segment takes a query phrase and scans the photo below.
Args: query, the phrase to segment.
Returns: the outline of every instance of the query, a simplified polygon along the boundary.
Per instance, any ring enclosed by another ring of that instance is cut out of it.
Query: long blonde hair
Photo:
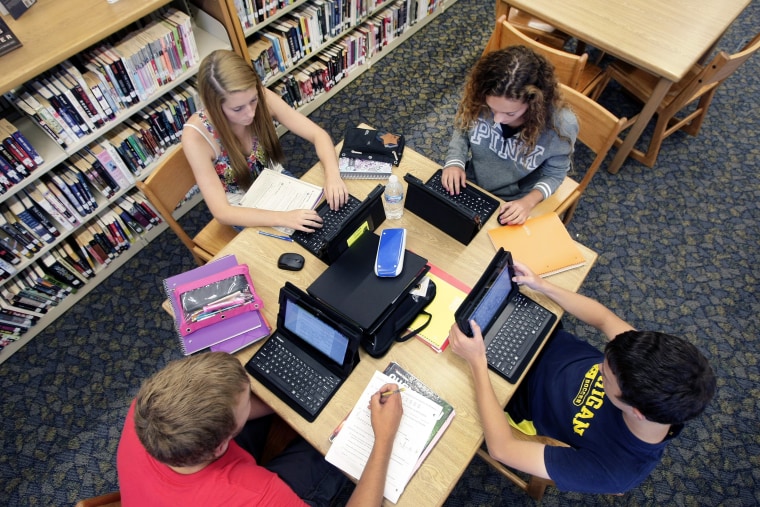
[[[247,161],[248,153],[233,132],[222,109],[222,105],[230,93],[257,89],[258,99],[254,120],[249,127],[251,134],[256,136],[260,145],[268,158],[269,163],[282,163],[284,157],[271,115],[266,104],[263,85],[255,71],[243,58],[233,51],[225,50],[216,50],[207,56],[201,63],[198,75],[199,94],[207,115],[218,134],[222,144],[227,150],[237,183],[242,189],[246,189],[253,183]]]

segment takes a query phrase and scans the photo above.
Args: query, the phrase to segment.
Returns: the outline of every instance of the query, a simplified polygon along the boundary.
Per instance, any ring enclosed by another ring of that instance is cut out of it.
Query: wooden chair
[[[514,472],[505,465],[490,456],[487,450],[482,448],[477,451],[477,455],[489,464],[497,471],[524,491],[533,499],[539,501],[543,498],[546,487],[554,485],[553,480],[532,476],[531,475],[527,481]],[[537,436],[528,435],[511,426],[513,436],[519,440],[541,443],[547,445],[568,447],[566,443],[544,436]]]
[[[544,56],[553,64],[558,81],[563,84],[567,85],[585,95],[591,95],[603,79],[604,74],[601,68],[588,61],[588,53],[575,54],[551,47],[524,34],[508,21],[505,16],[501,16],[496,22],[494,30],[487,44],[483,54],[513,45],[520,45],[525,46]]]
[[[586,170],[584,176],[579,182],[568,176],[564,180],[560,187],[548,198],[537,205],[531,215],[536,216],[553,211],[562,217],[565,224],[569,223],[581,196],[587,187],[591,179],[598,170],[626,123],[626,118],[619,119],[602,106],[585,96],[567,86],[561,84],[560,86],[564,99],[570,106],[578,119],[579,127],[577,141],[583,144],[595,154],[595,158]]]
[[[570,38],[570,36],[541,20],[502,2],[500,2],[505,8],[498,13],[497,17],[503,14],[510,23],[522,33],[536,41],[556,49],[561,50]]]
[[[645,152],[634,148],[629,156],[649,167],[653,167],[665,138],[679,130],[693,136],[698,134],[715,93],[720,84],[724,81],[760,48],[760,34],[757,34],[740,52],[730,55],[721,50],[707,65],[695,65],[680,82],[674,83],[656,111],[657,121],[649,144]],[[608,66],[603,79],[593,96],[596,101],[611,80],[615,81],[642,103],[647,101],[658,82],[659,78],[645,71],[623,62],[617,61]],[[630,126],[637,120],[638,114],[626,122],[625,129]],[[696,108],[689,113],[686,108],[698,100]],[[616,147],[623,143],[622,139],[617,139]],[[677,117],[682,111],[685,116]]]
[[[76,503],[75,507],[121,507],[120,492],[114,492],[99,496],[81,500]]]
[[[137,182],[137,186],[146,196],[150,202],[158,211],[169,226],[189,250],[198,265],[205,264],[229,242],[236,236],[237,231],[230,226],[220,223],[214,218],[192,239],[173,217],[172,213],[196,183],[190,166],[181,148],[177,147],[162,160],[159,165],[144,182]]]

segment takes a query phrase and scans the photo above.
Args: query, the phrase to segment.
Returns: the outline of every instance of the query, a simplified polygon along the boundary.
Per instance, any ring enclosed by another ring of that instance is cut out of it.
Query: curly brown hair
[[[524,46],[510,46],[482,56],[471,70],[464,87],[463,97],[459,104],[455,119],[455,127],[465,131],[469,129],[482,114],[490,111],[486,103],[486,96],[501,97],[526,103],[528,108],[523,117],[524,121],[520,134],[520,139],[526,152],[533,150],[542,131],[549,128],[556,130],[553,119],[554,111],[559,111],[564,105],[552,64],[544,57]]]
[[[263,85],[255,71],[241,56],[231,50],[216,50],[207,56],[201,63],[198,75],[199,94],[207,115],[219,135],[222,145],[226,147],[237,183],[242,189],[246,189],[253,183],[247,161],[247,152],[233,133],[221,106],[229,94],[255,88],[259,97],[253,122],[249,127],[251,134],[256,136],[270,162],[283,163],[284,156],[265,98]]]

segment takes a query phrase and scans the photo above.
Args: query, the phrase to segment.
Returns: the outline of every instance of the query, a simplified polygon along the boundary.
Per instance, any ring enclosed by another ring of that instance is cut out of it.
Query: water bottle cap
[[[391,183],[397,182],[398,181],[398,177],[394,174],[391,174],[388,181]]]

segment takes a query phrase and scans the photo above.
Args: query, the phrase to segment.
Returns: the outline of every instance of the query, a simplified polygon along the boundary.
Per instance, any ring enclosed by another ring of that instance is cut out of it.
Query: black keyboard
[[[274,335],[261,348],[253,357],[250,365],[265,375],[267,380],[294,399],[311,414],[316,413],[330,396],[340,382],[337,376],[326,370],[310,357],[301,358],[292,353],[284,344],[281,337]]]
[[[480,216],[483,224],[498,207],[498,202],[491,198],[487,198],[471,187],[466,187],[460,188],[460,194],[451,195],[444,187],[441,180],[442,171],[437,171],[425,184],[425,186],[451,201],[458,204]]]
[[[538,341],[541,336],[541,332],[547,321],[553,315],[548,310],[536,304],[521,294],[518,294],[513,300],[515,307],[498,332],[491,340],[487,347],[486,353],[489,365],[506,376],[513,383],[521,373],[527,363],[532,357],[539,344]]]
[[[323,221],[323,226],[311,233],[296,231],[292,234],[292,239],[315,255],[319,255],[327,239],[333,232],[338,231],[346,220],[350,217],[352,213],[362,202],[350,194],[348,200],[342,207],[335,211],[331,210],[329,205],[325,204],[320,207],[319,214]]]

